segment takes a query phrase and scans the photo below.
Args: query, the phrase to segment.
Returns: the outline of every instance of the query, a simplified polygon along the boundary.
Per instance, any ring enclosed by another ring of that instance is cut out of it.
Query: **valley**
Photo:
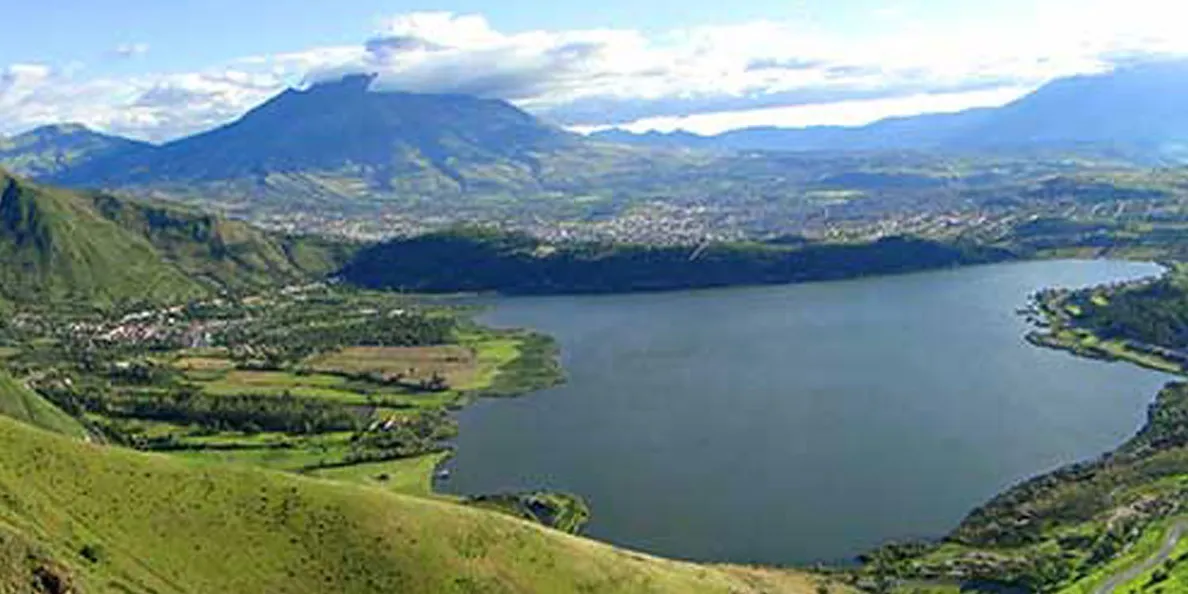
[[[68,412],[99,442],[174,455],[199,465],[235,463],[314,476],[327,476],[428,497],[437,466],[448,456],[455,427],[449,413],[479,397],[516,396],[561,381],[553,344],[545,337],[524,332],[485,330],[468,321],[466,312],[426,307],[403,297],[310,285],[234,300],[221,299],[112,317],[27,313],[1,326],[0,338],[14,390],[32,390],[8,403],[16,410],[29,409],[28,415],[9,414],[52,427],[62,424],[33,406]],[[583,509],[581,500],[561,498],[538,514],[559,515],[562,508]],[[518,498],[501,506],[516,511]]]

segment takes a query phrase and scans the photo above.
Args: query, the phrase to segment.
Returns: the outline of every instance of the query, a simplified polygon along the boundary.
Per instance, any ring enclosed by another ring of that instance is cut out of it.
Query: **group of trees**
[[[701,247],[581,243],[550,245],[521,234],[465,229],[391,241],[365,250],[342,271],[346,280],[364,287],[418,291],[496,291],[508,293],[595,293],[689,288],[838,279],[930,269],[1010,259],[1012,254],[1003,250],[909,238],[887,238],[863,244],[838,244],[820,243],[794,246],[752,243],[706,245]]]
[[[112,411],[113,416],[122,416],[187,425],[195,425],[221,431],[264,432],[282,432],[294,434],[314,434],[335,431],[350,431],[359,429],[365,419],[347,407],[320,400],[296,397],[287,393],[279,395],[260,395],[250,394],[226,396],[212,396],[193,390],[180,390],[163,397],[135,398],[121,401],[116,409]]]
[[[1081,307],[1083,313],[1078,320],[1078,324],[1086,326],[1102,337],[1114,339],[1127,339],[1173,349],[1182,349],[1188,347],[1188,292],[1175,276],[1171,276],[1146,284],[1113,292],[1106,303],[1097,303],[1088,298],[1078,299],[1076,304]]]
[[[452,339],[456,326],[456,320],[451,316],[398,312],[333,319],[312,319],[299,323],[282,325],[267,321],[237,327],[218,337],[218,343],[233,349],[244,360],[257,359],[270,361],[274,367],[295,362],[317,353],[335,350],[347,346],[376,346],[399,347],[424,346],[445,344]]]
[[[456,435],[456,423],[443,411],[425,411],[415,415],[387,421],[368,431],[357,434],[351,440],[350,451],[343,462],[350,464],[390,460],[420,455],[443,448],[444,441]]]

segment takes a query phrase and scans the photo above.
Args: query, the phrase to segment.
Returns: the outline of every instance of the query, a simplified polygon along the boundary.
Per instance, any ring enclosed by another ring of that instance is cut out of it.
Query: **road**
[[[1152,556],[1142,563],[1113,576],[1094,590],[1092,594],[1113,594],[1117,587],[1132,581],[1148,571],[1152,570],[1169,558],[1184,534],[1188,529],[1188,520],[1180,520],[1172,525],[1160,549]]]

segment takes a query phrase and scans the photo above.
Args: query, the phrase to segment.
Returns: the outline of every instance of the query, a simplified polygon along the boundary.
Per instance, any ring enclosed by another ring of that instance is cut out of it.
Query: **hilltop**
[[[0,138],[0,165],[20,175],[35,177],[53,176],[71,168],[82,166],[95,160],[118,154],[127,154],[151,149],[153,145],[117,136],[99,133],[79,124],[59,124],[40,127],[9,138]]]
[[[323,241],[271,235],[241,223],[172,206],[132,200],[102,193],[78,193],[34,184],[0,171],[0,299],[29,303],[53,301],[110,304],[129,301],[177,302],[230,290],[245,290],[288,282],[298,282],[329,271],[345,256],[343,249]]]
[[[396,495],[375,489],[231,466],[194,467],[176,459],[80,443],[0,418],[0,558],[0,590],[18,592],[401,592],[406,593],[493,592],[652,592],[813,593],[814,580],[794,572],[696,565],[659,559],[570,536],[499,514],[440,501]]]

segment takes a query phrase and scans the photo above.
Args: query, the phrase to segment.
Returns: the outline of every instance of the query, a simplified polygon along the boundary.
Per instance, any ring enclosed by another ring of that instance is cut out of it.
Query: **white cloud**
[[[266,99],[285,87],[285,82],[278,77],[231,70],[111,79],[78,80],[68,72],[58,72],[45,67],[34,70],[10,68],[0,78],[0,126],[7,132],[53,123],[78,122],[100,129],[137,138],[158,141],[190,133],[221,124],[242,114],[244,110]]]
[[[929,113],[953,113],[973,108],[1000,106],[1019,98],[1029,92],[1029,87],[1006,87],[997,89],[963,92],[922,94],[874,99],[847,100],[829,103],[697,114],[687,116],[649,118],[618,126],[634,132],[683,130],[705,135],[711,135],[738,128],[764,126],[799,128],[814,126],[861,126],[887,118]],[[584,134],[613,127],[608,125],[575,126],[573,130]]]
[[[1179,0],[1048,0],[1027,14],[997,22],[959,22],[925,25],[902,14],[884,15],[882,32],[860,36],[801,22],[762,21],[701,27],[651,34],[631,29],[538,30],[511,33],[495,30],[483,16],[420,12],[393,17],[371,38],[358,45],[315,48],[273,55],[244,57],[200,72],[147,74],[124,77],[87,77],[88,71],[31,64],[12,65],[0,70],[0,133],[52,122],[77,121],[105,130],[156,141],[226,123],[287,86],[315,82],[357,72],[378,72],[376,88],[426,92],[459,92],[506,99],[561,123],[585,126],[634,122],[633,126],[692,127],[704,131],[751,124],[857,124],[882,116],[957,109],[1006,100],[1053,77],[1101,70],[1134,57],[1188,55],[1188,38],[1177,31],[1187,9]],[[131,43],[115,52],[135,56],[149,48]]]

